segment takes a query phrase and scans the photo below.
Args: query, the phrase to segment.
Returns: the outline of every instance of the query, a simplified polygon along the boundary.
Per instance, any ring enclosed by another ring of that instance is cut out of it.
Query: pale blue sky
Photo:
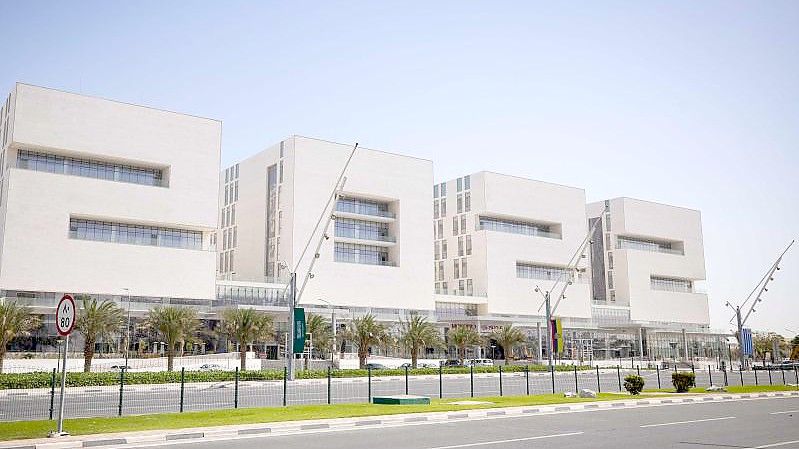
[[[290,134],[302,134],[433,159],[438,181],[485,169],[586,188],[590,201],[627,196],[701,209],[703,216],[713,326],[728,328],[724,301],[745,296],[783,246],[799,235],[799,25],[799,1],[575,2],[333,2],[4,2],[0,3],[3,42],[0,58],[0,89],[6,91],[19,81],[221,119],[223,123],[223,164],[241,159]],[[785,259],[783,268],[750,324],[786,333],[786,327],[798,330],[799,250]]]

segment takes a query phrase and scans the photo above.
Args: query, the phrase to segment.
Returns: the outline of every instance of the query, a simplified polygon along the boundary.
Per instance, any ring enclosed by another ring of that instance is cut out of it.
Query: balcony
[[[388,210],[384,207],[375,203],[346,199],[341,199],[336,202],[335,210],[337,213],[336,215],[341,217],[356,218],[365,216],[378,218],[382,221],[392,221],[396,218],[396,214]]]
[[[336,240],[353,243],[357,243],[368,242],[376,246],[393,246],[396,242],[396,238],[389,235],[385,235],[374,232],[361,232],[351,229],[346,229],[336,228],[335,233]]]

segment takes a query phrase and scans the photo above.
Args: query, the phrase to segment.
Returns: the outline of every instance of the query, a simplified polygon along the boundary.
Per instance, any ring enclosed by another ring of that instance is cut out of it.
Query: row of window
[[[436,198],[443,197],[441,198],[446,197],[447,192],[446,191],[446,184],[447,183],[443,182],[442,183],[434,185],[433,190],[433,197]]]
[[[337,262],[355,263],[373,265],[393,265],[390,261],[387,249],[382,247],[367,245],[346,243],[342,242],[335,242],[334,257]]]
[[[464,213],[464,215],[457,216],[453,216],[453,236],[460,234],[465,234],[467,231],[467,217]],[[458,226],[460,222],[460,227]]]
[[[165,186],[162,169],[147,168],[86,159],[81,159],[19,149],[17,157],[17,167],[25,169],[108,180],[154,186]]]
[[[228,183],[233,181],[234,180],[239,178],[239,165],[238,163],[234,165],[229,167],[225,170],[225,183]]]
[[[389,236],[388,224],[384,223],[374,222],[343,218],[337,218],[335,222],[335,235],[339,237],[380,241],[394,241],[393,237]]]
[[[69,237],[75,239],[101,241],[119,243],[189,249],[202,250],[202,232],[198,231],[119,223],[71,218],[69,228]]]
[[[458,194],[456,198],[457,213],[459,214],[465,212],[469,212],[471,209],[471,197],[470,192],[466,192],[463,194]]]
[[[467,262],[467,258],[453,259],[453,271],[455,279],[468,277]]]
[[[464,190],[469,190],[470,188],[470,175],[466,175],[466,176],[457,179],[456,182],[457,192],[460,192]]]
[[[383,217],[394,218],[394,214],[390,212],[388,203],[370,200],[346,197],[342,197],[337,200],[336,205],[336,210],[340,212],[351,213],[363,215],[369,215]]]
[[[231,251],[226,251],[219,254],[219,270],[222,272],[234,272],[234,250],[229,250]]]
[[[225,250],[235,248],[237,244],[237,227],[233,227],[231,228],[223,230],[223,242],[222,249]]]
[[[447,212],[446,203],[446,198],[442,198],[441,200],[435,199],[433,205],[434,219],[438,219],[440,217],[446,217]]]
[[[651,276],[650,279],[650,289],[673,292],[682,292],[689,293],[693,292],[693,285],[692,281],[683,279]]]
[[[447,259],[447,242],[448,241],[444,240],[434,242],[434,260]]]
[[[478,308],[477,304],[460,303],[436,302],[436,314],[440,316],[450,316],[455,317],[459,316],[466,317],[473,317],[478,315]]]
[[[560,239],[562,235],[552,232],[551,227],[547,225],[517,220],[511,220],[480,216],[479,219],[479,229],[525,235]]]
[[[223,208],[221,212],[221,216],[222,228],[232,226],[236,224],[236,204],[231,205]]]
[[[224,192],[224,205],[228,205],[238,200],[239,196],[239,183],[237,179],[231,183],[225,185]]]
[[[683,251],[673,247],[673,243],[669,242],[658,241],[649,239],[645,239],[622,236],[617,236],[617,249],[631,249],[652,252],[656,252],[682,255]]]
[[[570,271],[565,268],[516,262],[516,274],[517,278],[521,278],[554,281],[571,279],[572,275]]]

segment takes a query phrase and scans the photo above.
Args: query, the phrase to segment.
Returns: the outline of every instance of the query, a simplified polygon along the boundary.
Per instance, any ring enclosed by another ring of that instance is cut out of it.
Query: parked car
[[[799,368],[799,362],[790,360],[784,360],[781,362],[776,364],[756,365],[752,367],[755,370],[793,370]]]
[[[465,365],[459,360],[453,359],[449,359],[451,360],[442,361],[440,365],[446,368],[460,367],[464,367]]]
[[[491,367],[495,366],[493,360],[489,359],[472,359],[465,362],[468,367],[469,365],[477,367]]]
[[[131,367],[126,365],[113,365],[112,364],[111,369],[117,369],[121,370],[122,369],[126,370],[126,371],[131,369]]]
[[[215,364],[203,364],[200,368],[201,371],[218,371],[222,370],[222,366]]]
[[[387,369],[388,368],[384,365],[377,363],[367,363],[366,365],[366,369],[377,370]]]

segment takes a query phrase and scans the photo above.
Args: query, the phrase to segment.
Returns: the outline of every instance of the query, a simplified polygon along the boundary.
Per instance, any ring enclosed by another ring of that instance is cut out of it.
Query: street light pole
[[[130,290],[127,288],[123,288],[127,294],[127,317],[125,345],[124,364],[126,370],[128,366],[129,357],[130,335],[131,313],[130,315],[131,301]]]

